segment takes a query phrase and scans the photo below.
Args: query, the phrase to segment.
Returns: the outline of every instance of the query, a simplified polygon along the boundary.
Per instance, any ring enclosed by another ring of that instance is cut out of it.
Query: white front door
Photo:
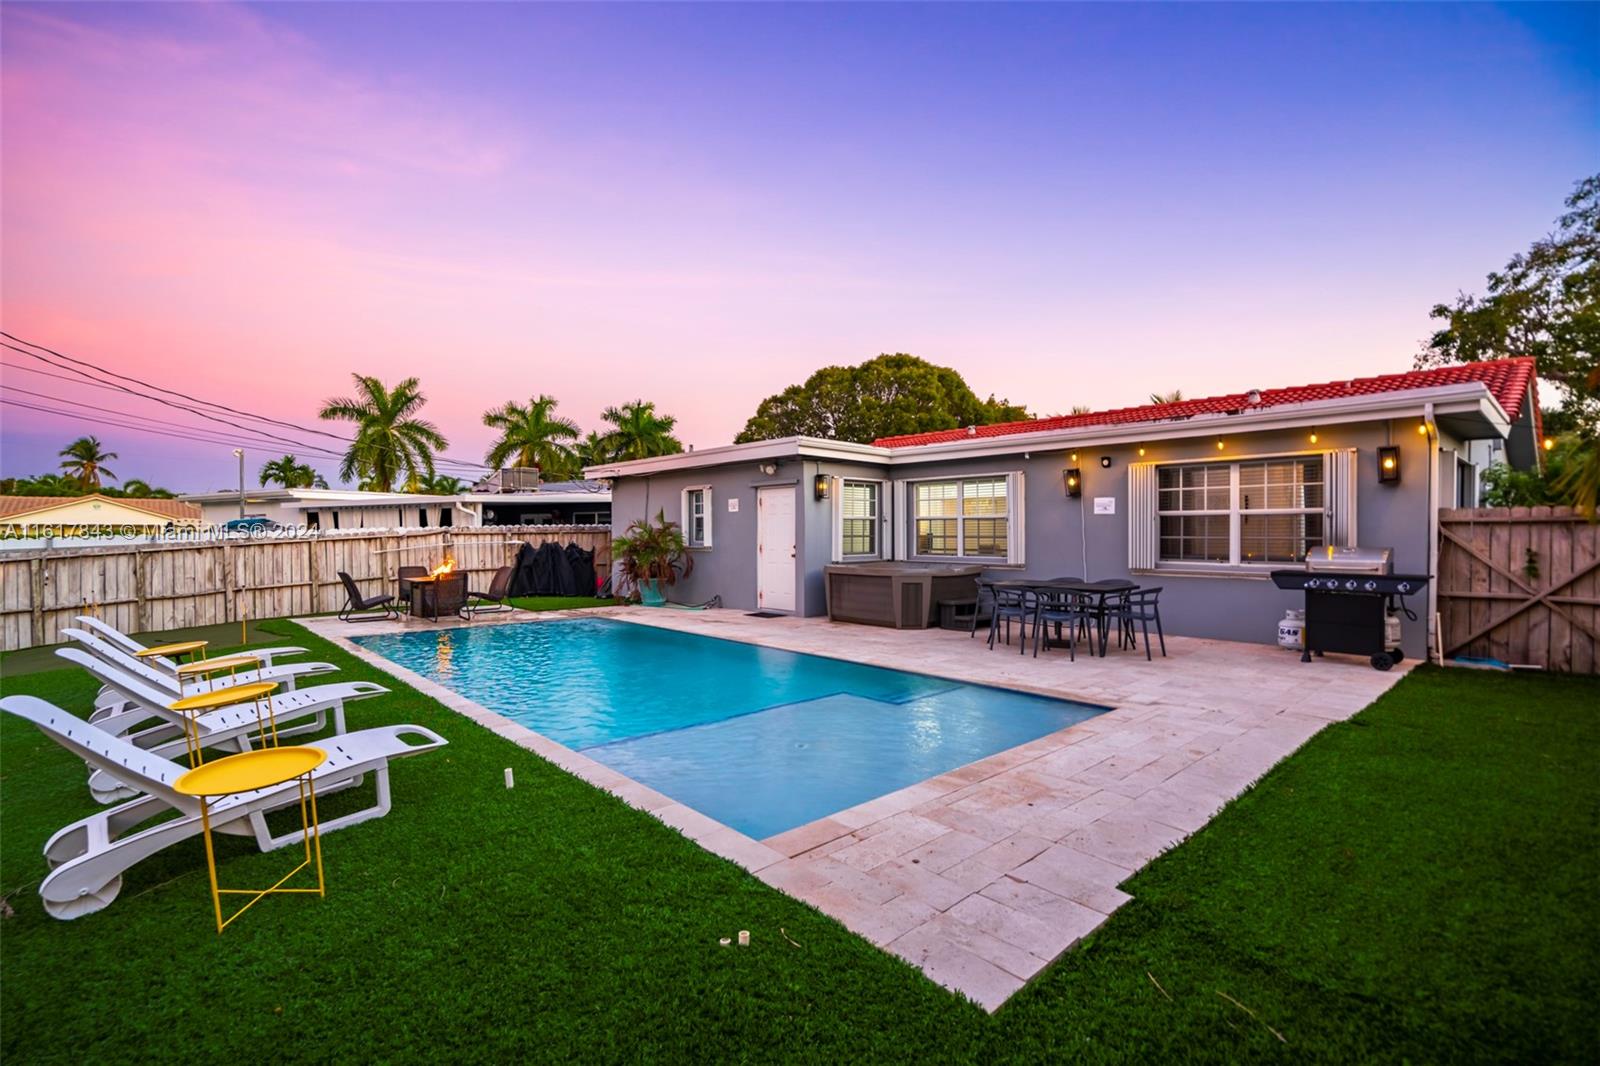
[[[758,608],[770,610],[791,611],[795,609],[796,577],[795,499],[796,490],[792,485],[757,489],[758,524],[757,599]]]

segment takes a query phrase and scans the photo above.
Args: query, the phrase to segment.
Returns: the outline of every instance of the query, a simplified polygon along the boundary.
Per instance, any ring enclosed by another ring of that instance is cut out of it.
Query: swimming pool
[[[608,619],[594,618],[362,636],[354,642],[759,840],[1083,721],[1106,708]]]

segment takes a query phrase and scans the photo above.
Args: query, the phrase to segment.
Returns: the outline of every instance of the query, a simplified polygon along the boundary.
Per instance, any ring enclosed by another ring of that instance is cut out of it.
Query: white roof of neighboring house
[[[546,483],[536,491],[509,493],[464,492],[451,495],[436,495],[396,492],[374,492],[350,489],[284,488],[245,489],[245,503],[276,503],[288,508],[301,510],[340,507],[376,507],[454,505],[482,503],[610,503],[611,491],[597,481]],[[239,498],[238,490],[220,490],[215,492],[186,494],[181,499],[197,503],[235,503]]]

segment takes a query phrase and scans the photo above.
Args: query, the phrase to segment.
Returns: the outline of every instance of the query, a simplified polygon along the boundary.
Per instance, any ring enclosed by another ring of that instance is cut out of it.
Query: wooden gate
[[[1572,673],[1600,673],[1600,525],[1588,521],[1567,507],[1441,509],[1438,582],[1441,640],[1445,656],[1472,656]]]

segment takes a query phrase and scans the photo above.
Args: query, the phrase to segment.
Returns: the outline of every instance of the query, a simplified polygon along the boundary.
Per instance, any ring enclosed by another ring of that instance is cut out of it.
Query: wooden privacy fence
[[[1441,640],[1446,658],[1459,655],[1491,658],[1516,665],[1531,665],[1562,672],[1600,673],[1600,528],[1564,506],[1441,510],[1438,585]]]
[[[184,542],[0,552],[0,650],[56,643],[74,616],[93,610],[101,619],[125,632],[147,632],[254,619],[314,614],[339,610],[346,598],[337,573],[348,572],[366,595],[397,592],[397,568],[403,565],[437,565],[448,553],[468,575],[469,589],[486,591],[493,570],[512,561],[522,543],[571,542],[594,552],[597,573],[609,573],[611,534],[608,526],[550,525],[335,532],[296,536],[197,540]]]

